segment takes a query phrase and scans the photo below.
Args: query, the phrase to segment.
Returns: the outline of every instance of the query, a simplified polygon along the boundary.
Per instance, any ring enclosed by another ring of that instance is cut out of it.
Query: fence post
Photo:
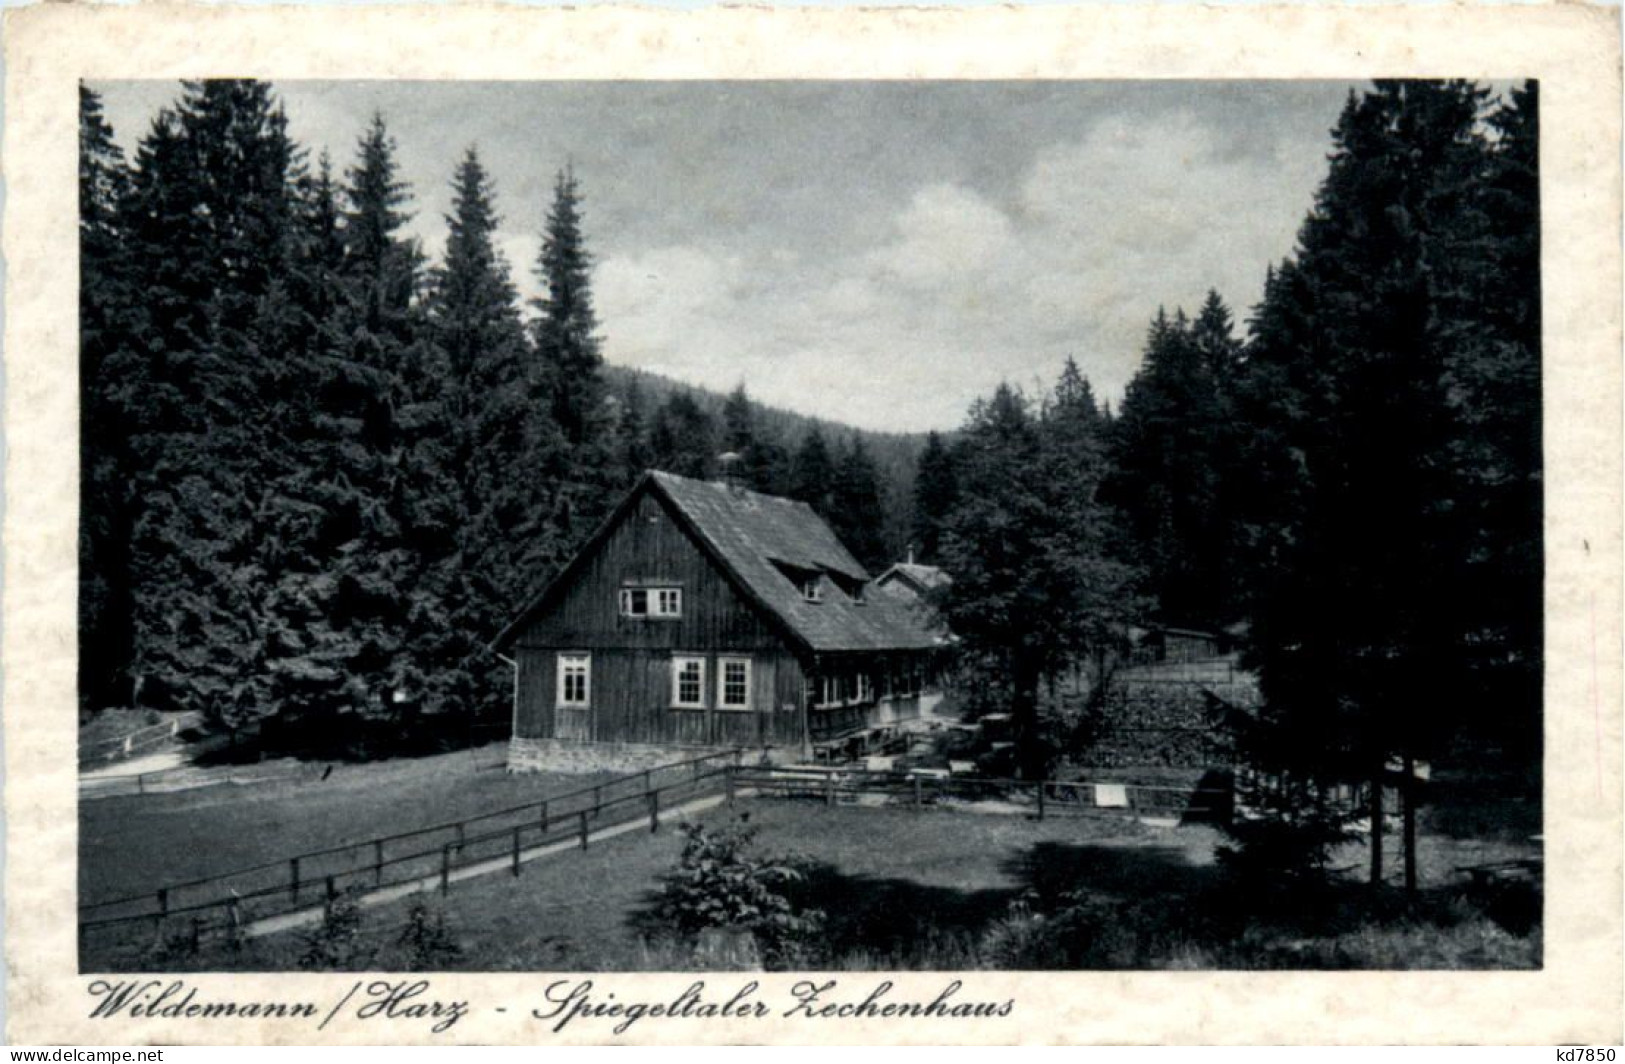
[[[300,881],[300,857],[295,857],[290,860],[290,896],[292,901],[297,902],[299,893]]]
[[[644,787],[645,794],[651,793],[652,787],[651,769],[647,769],[643,771]]]
[[[647,794],[651,833],[657,833],[659,829],[659,792],[652,791]]]
[[[826,775],[825,782],[825,794],[826,806],[833,806],[835,803],[835,780],[833,772]]]
[[[325,889],[326,899],[330,902],[334,900],[337,896],[337,892],[335,876],[329,875],[325,877]]]
[[[451,857],[452,843],[443,844],[440,883],[440,890],[443,895],[449,893],[449,888],[451,864]]]
[[[459,850],[462,850],[465,844],[465,825],[462,821],[455,824],[456,840],[456,844]]]
[[[733,807],[735,799],[735,773],[733,767],[725,767],[724,772],[726,803],[729,808]]]
[[[1045,815],[1045,792],[1047,788],[1045,780],[1041,779],[1038,783],[1037,796],[1037,819],[1041,821]]]
[[[914,804],[915,808],[918,809],[923,805],[923,779],[916,774],[913,778]]]
[[[167,916],[169,911],[169,892],[168,888],[162,888],[157,891],[157,899],[160,915]]]
[[[542,836],[545,837],[549,829],[549,810],[547,801],[543,801],[540,805],[540,831]]]
[[[584,850],[588,848],[589,844],[588,811],[583,809],[579,815],[579,835],[580,847]]]
[[[137,774],[137,781],[138,795],[144,795],[144,781],[145,773]]]
[[[516,825],[513,829],[512,846],[512,874],[516,877],[520,875],[521,853],[521,827]]]
[[[593,802],[592,815],[595,819],[600,815],[601,797],[602,785],[595,785],[593,789]]]
[[[375,885],[381,885],[382,879],[383,857],[383,839],[378,839],[374,841],[374,857]]]

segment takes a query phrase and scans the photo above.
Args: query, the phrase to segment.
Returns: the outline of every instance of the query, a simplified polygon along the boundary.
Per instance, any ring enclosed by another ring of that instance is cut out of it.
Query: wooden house
[[[922,604],[877,591],[864,569],[808,505],[731,486],[652,471],[645,475],[573,559],[493,644],[516,668],[510,769],[636,768],[675,759],[687,751],[747,746],[781,759],[803,758],[921,714],[932,702],[932,664],[944,641]]]

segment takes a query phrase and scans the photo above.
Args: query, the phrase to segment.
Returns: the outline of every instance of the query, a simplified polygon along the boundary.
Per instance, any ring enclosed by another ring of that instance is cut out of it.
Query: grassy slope
[[[607,777],[507,774],[490,748],[429,757],[360,764],[335,764],[329,777],[245,787],[221,786],[161,795],[98,799],[79,803],[79,875],[81,901],[90,902],[145,891],[170,883],[219,873],[312,850],[518,805],[596,782]]]

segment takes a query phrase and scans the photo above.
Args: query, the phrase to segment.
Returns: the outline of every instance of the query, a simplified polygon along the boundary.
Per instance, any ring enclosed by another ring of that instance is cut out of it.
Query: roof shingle
[[[819,602],[808,601],[795,581],[781,568],[832,573],[853,585],[865,585],[870,577],[825,523],[807,504],[713,482],[695,480],[655,471],[648,478],[689,522],[693,531],[709,545],[735,577],[811,649],[824,652],[928,649],[942,644],[939,633],[923,607],[887,596],[867,595],[857,600],[830,586]]]

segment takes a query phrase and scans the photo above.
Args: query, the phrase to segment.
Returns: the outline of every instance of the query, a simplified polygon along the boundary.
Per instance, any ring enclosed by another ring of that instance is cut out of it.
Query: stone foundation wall
[[[708,755],[727,752],[733,748],[694,746],[513,737],[510,741],[507,766],[510,772],[551,772],[569,774],[588,774],[602,772],[637,772]],[[764,750],[747,748],[742,755],[742,763],[753,764],[762,759]],[[770,750],[766,753],[789,757],[790,751]]]

